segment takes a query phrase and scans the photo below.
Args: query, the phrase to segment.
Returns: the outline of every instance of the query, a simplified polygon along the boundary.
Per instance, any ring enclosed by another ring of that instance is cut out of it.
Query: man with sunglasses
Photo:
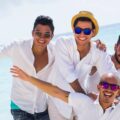
[[[42,15],[37,17],[34,23],[33,29],[32,32],[32,36],[33,38],[29,40],[19,42],[15,42],[9,46],[2,49],[0,53],[0,57],[8,56],[8,57],[12,58],[14,66],[15,65],[17,65],[35,77],[39,78],[43,80],[48,81],[48,77],[50,74],[54,60],[53,47],[51,40],[53,38],[54,34],[54,29],[53,20],[48,16],[44,16]],[[49,117],[47,107],[47,98],[46,94],[41,91],[31,84],[25,82],[15,78],[13,78],[13,82],[11,94],[11,111],[14,120],[49,120]]]
[[[71,92],[81,92],[86,93],[86,90],[84,86],[85,82],[85,80],[89,74],[91,70],[92,66],[97,66],[100,76],[108,72],[116,72],[116,70],[112,62],[111,61],[110,57],[107,53],[100,50],[96,47],[96,45],[91,39],[96,36],[99,30],[99,27],[97,21],[91,12],[87,11],[80,11],[79,13],[72,17],[71,24],[73,31],[73,36],[67,36],[57,39],[55,50],[55,62],[53,70],[49,79],[53,82],[53,84],[64,90]],[[54,113],[58,115],[56,116],[61,116],[58,120],[61,120],[62,117],[66,120],[71,119],[72,113],[72,107],[68,105],[57,99],[51,98],[49,98],[49,107],[51,112],[50,114]],[[52,119],[53,120],[54,120],[54,115]]]
[[[97,73],[97,68],[95,67],[93,67],[91,72],[87,80],[86,84],[86,88],[90,94],[91,93],[97,94],[98,93],[97,84],[98,84],[100,80],[100,76],[98,72]],[[120,73],[120,37],[119,35],[118,40],[114,47],[115,52],[112,56],[111,54],[111,59],[114,64],[116,69],[118,72],[119,75]]]
[[[63,101],[73,107],[74,116],[74,120],[119,120],[120,116],[120,105],[118,102],[116,105],[115,100],[118,95],[119,95],[120,89],[120,78],[117,74],[109,73],[103,74],[97,86],[99,93],[97,100],[93,101],[93,99],[92,99],[86,95],[81,93],[69,92],[61,89],[51,84],[33,77],[32,76],[27,74],[17,66],[13,66],[15,67],[11,68],[11,72],[12,72],[14,77],[17,77],[24,81],[29,82],[50,95],[55,97]]]

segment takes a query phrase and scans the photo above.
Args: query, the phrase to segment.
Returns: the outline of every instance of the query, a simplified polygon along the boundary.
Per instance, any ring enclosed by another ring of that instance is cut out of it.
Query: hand
[[[13,77],[17,77],[21,79],[26,81],[30,79],[29,78],[30,76],[18,67],[17,66],[13,66],[10,70],[10,72],[11,72]]]
[[[91,75],[92,76],[97,70],[96,66],[93,66],[89,75]]]
[[[96,42],[97,46],[97,48],[103,51],[106,51],[107,47],[106,49],[106,45],[99,40],[94,41]]]

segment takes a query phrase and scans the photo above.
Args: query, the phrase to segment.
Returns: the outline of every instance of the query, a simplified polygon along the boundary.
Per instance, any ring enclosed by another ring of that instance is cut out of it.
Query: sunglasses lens
[[[74,30],[75,34],[80,34],[82,31],[82,29],[78,27],[77,26]]]
[[[43,36],[46,38],[50,38],[52,36],[48,33],[47,33]]]
[[[115,91],[119,89],[119,86],[117,85],[111,85],[111,90]]]
[[[104,89],[108,89],[109,88],[109,84],[105,82],[102,82],[101,85],[102,85]]]
[[[91,29],[87,28],[85,29],[84,30],[84,34],[86,35],[90,35],[91,33]]]

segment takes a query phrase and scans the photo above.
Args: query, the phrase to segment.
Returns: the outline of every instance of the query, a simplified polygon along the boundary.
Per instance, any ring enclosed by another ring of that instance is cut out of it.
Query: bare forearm
[[[70,83],[71,87],[77,92],[84,93],[85,95],[85,92],[82,88],[78,81],[78,80],[73,81],[75,82]]]
[[[56,97],[64,101],[64,102],[68,102],[68,98],[69,92],[67,92],[55,86],[54,86],[51,84],[44,81],[42,81],[33,77],[29,77],[29,81],[34,85],[42,90],[48,94],[54,97]]]

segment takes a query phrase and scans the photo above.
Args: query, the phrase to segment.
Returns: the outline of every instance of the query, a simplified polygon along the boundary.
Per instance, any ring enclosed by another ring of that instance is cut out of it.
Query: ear
[[[117,48],[117,44],[115,44],[114,49],[115,52]]]
[[[96,36],[95,35],[95,29],[93,29],[92,32],[92,37]]]
[[[32,30],[32,36],[34,36],[34,30]]]
[[[51,40],[54,36],[54,32],[51,37]]]
[[[98,92],[100,89],[100,85],[97,85]]]

